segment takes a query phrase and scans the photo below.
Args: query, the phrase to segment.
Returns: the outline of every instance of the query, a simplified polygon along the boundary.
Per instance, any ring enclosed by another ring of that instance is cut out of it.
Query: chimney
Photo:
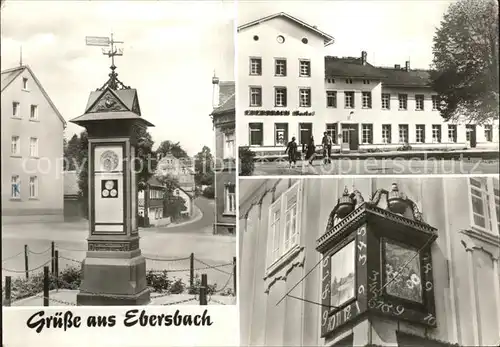
[[[401,68],[400,64],[395,64],[394,68],[397,70],[400,70]]]
[[[367,61],[367,53],[366,51],[362,51],[361,53],[361,57],[362,65],[366,65]]]
[[[212,79],[213,89],[213,96],[212,105],[214,109],[218,107],[219,105],[219,97],[220,91],[219,80],[218,76],[217,78],[214,71],[214,75]]]
[[[408,71],[406,72],[410,71],[410,61],[406,61],[405,64],[405,71]]]

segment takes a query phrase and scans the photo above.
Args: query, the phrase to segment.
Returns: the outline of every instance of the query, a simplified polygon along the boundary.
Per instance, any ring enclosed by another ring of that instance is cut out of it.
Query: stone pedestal
[[[150,303],[150,291],[147,287],[146,278],[146,262],[144,257],[140,254],[140,250],[132,252],[98,251],[89,251],[82,265],[82,274],[83,276],[79,294],[77,296],[77,305],[145,305]]]

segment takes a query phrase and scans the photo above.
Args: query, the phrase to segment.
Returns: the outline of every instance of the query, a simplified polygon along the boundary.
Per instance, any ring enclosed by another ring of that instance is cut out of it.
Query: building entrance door
[[[358,137],[359,130],[358,132],[359,125],[357,124],[342,124],[342,143],[349,146],[349,150],[358,150],[359,146],[359,135]]]
[[[299,141],[300,144],[308,144],[311,136],[312,136],[312,123],[300,123],[299,126],[299,132],[300,136]]]
[[[470,125],[466,125],[466,139],[470,145],[471,148],[475,148],[477,143],[476,136],[476,125],[472,125],[468,124]]]

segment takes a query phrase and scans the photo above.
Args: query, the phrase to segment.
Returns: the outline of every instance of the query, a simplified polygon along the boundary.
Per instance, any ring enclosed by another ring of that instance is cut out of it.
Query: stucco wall
[[[269,192],[262,200],[262,205],[258,204],[264,191],[273,187],[275,180],[270,180],[250,197],[246,196],[241,206],[240,235],[241,239],[240,266],[240,308],[242,343],[253,345],[319,345],[326,343],[319,336],[320,306],[288,297],[277,306],[277,302],[319,261],[319,254],[315,249],[317,238],[324,233],[328,217],[345,187],[355,186],[367,201],[377,188],[390,189],[393,182],[417,204],[426,222],[437,229],[438,237],[432,246],[432,250],[437,328],[428,330],[414,324],[379,321],[373,326],[364,321],[355,328],[341,330],[328,343],[333,343],[354,333],[354,341],[366,340],[367,330],[373,330],[374,341],[383,338],[395,341],[395,330],[409,331],[415,334],[462,345],[495,344],[500,338],[499,294],[500,278],[498,271],[498,240],[495,246],[494,239],[464,231],[471,228],[468,178],[414,178],[306,179],[303,184],[303,194],[300,245],[303,249],[279,271],[266,279],[266,260],[269,250],[269,208],[274,195]],[[320,302],[320,272],[317,268],[289,294],[315,302]],[[276,187],[274,198],[278,197],[289,184],[285,178]],[[244,214],[250,208],[246,221]],[[293,266],[294,262],[303,265]]]
[[[24,70],[1,94],[2,154],[2,215],[15,220],[17,216],[26,216],[19,219],[33,219],[27,216],[43,215],[43,218],[52,217],[50,219],[63,220],[64,199],[62,167],[63,147],[63,124],[39,89],[28,70]],[[11,175],[19,175],[21,183],[21,199],[17,200],[11,199]],[[38,176],[38,199],[29,199],[29,176]],[[11,136],[20,136],[21,148],[21,157],[11,157]],[[29,146],[31,137],[38,137],[38,145],[39,159],[29,158],[30,151]],[[22,118],[12,118],[12,101],[20,102]],[[38,121],[30,120],[30,105],[38,105]],[[22,77],[28,78],[29,91],[22,91]]]
[[[299,123],[304,122],[323,122],[325,110],[324,93],[324,43],[323,38],[294,24],[284,18],[276,18],[261,24],[243,30],[238,33],[238,52],[237,111],[238,127],[237,131],[238,145],[243,146],[249,144],[249,131],[248,124],[252,122],[263,122],[263,130],[264,146],[274,146],[274,122],[288,122],[288,138],[294,136],[298,139]],[[316,116],[286,116],[282,117],[270,116],[245,116],[244,111],[250,109],[303,111],[316,112]],[[249,107],[249,86],[262,86],[262,107]],[[287,87],[287,107],[274,107],[274,86]],[[305,108],[299,106],[299,91],[300,87],[311,87],[311,107]],[[262,76],[249,76],[250,57],[262,57]],[[287,62],[287,77],[274,77],[274,71],[275,58],[285,58]],[[308,59],[311,63],[311,77],[299,77],[299,59]],[[315,138],[320,138],[322,129],[313,128]],[[286,38],[283,44],[278,43],[276,39],[278,35],[282,35]],[[308,40],[307,44],[300,42],[305,36]],[[258,42],[253,39],[254,35],[260,36]]]

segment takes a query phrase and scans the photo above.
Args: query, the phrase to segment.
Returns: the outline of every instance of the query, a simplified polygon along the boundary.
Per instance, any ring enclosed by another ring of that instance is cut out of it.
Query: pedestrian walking
[[[296,165],[297,153],[297,143],[294,141],[297,140],[293,136],[290,142],[288,142],[287,147],[285,151],[285,154],[289,153],[288,154],[289,167],[291,168],[291,167]]]
[[[306,158],[311,166],[312,164],[313,166],[313,161],[315,157],[315,149],[314,138],[315,137],[311,136],[307,145],[306,152]]]
[[[331,163],[331,148],[332,150],[333,141],[332,137],[326,132],[324,132],[324,135],[322,140],[323,154],[325,164],[327,163]]]

